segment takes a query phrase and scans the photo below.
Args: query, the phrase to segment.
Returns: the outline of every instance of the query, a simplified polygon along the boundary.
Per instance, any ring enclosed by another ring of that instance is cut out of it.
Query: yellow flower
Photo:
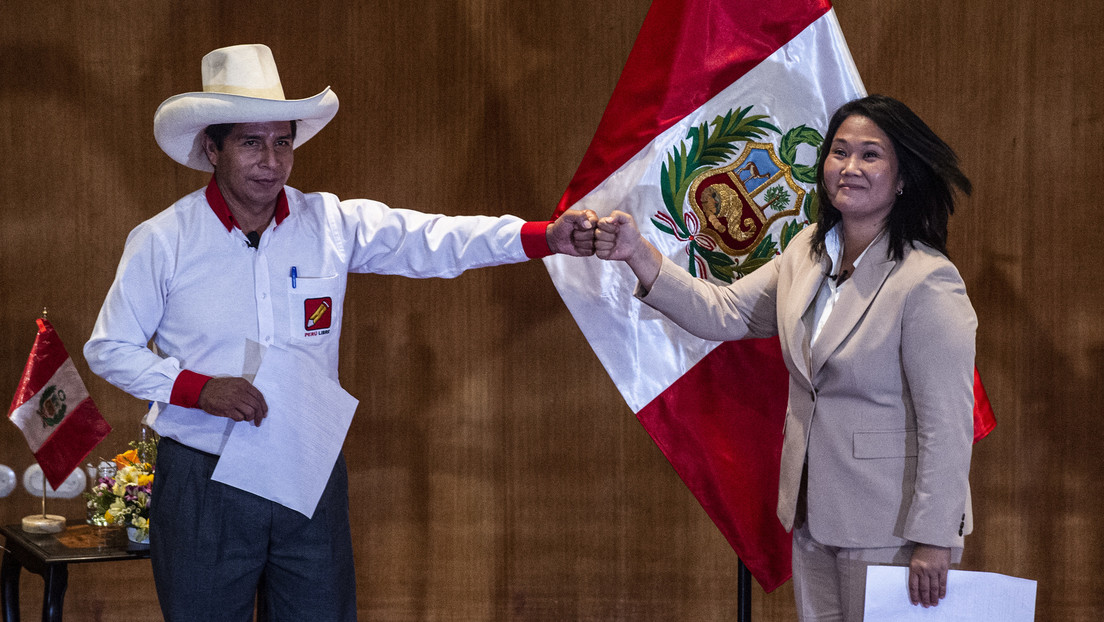
[[[141,473],[135,466],[127,466],[118,470],[116,474],[116,483],[122,483],[128,485],[132,485],[136,484]]]
[[[104,514],[104,520],[109,524],[114,522],[114,518],[110,510],[106,510]]]
[[[146,486],[152,484],[153,478],[154,478],[153,474],[142,474],[137,477],[137,485],[141,487],[142,486]]]
[[[133,526],[141,530],[148,530],[149,526],[149,520],[139,516],[137,516],[132,519]]]
[[[121,518],[128,513],[127,503],[121,497],[113,501],[110,506],[107,513],[105,513],[105,519],[109,512],[113,518]]]

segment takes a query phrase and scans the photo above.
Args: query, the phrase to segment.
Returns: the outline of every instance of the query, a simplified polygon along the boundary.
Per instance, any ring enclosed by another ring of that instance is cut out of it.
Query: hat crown
[[[219,93],[276,100],[286,100],[272,52],[268,46],[261,44],[246,44],[220,48],[208,53],[202,60],[202,72],[203,92]]]

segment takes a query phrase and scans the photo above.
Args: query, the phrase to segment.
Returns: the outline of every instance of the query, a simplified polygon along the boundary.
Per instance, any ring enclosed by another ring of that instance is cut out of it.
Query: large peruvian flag
[[[67,351],[51,324],[46,319],[39,319],[36,338],[9,411],[9,418],[23,433],[47,480],[53,488],[57,489],[91,451],[111,430],[91,399]]]
[[[592,209],[602,217],[617,209],[631,213],[648,241],[696,276],[726,283],[739,278],[776,256],[799,230],[816,220],[815,164],[824,129],[836,107],[865,93],[829,0],[758,1],[754,0],[654,0],[594,138],[557,209]],[[777,339],[716,343],[695,338],[631,296],[637,280],[623,263],[556,255],[545,260],[556,287],[625,400],[762,587],[770,592],[790,578],[790,538],[776,517],[778,477],[788,380]]]

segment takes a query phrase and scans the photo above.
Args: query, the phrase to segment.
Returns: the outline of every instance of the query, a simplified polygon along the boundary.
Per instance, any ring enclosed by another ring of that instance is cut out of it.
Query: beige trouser
[[[792,565],[796,606],[800,622],[862,622],[864,609],[866,570],[869,565],[908,565],[911,557],[913,545],[881,548],[843,548],[824,545],[812,539],[806,523],[793,529]]]

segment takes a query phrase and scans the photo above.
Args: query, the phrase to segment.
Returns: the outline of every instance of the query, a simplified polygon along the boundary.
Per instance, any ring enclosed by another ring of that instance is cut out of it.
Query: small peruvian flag
[[[23,433],[47,480],[54,489],[58,488],[91,451],[111,430],[91,399],[66,349],[51,324],[46,319],[37,319],[38,333],[9,411],[9,418]]]

